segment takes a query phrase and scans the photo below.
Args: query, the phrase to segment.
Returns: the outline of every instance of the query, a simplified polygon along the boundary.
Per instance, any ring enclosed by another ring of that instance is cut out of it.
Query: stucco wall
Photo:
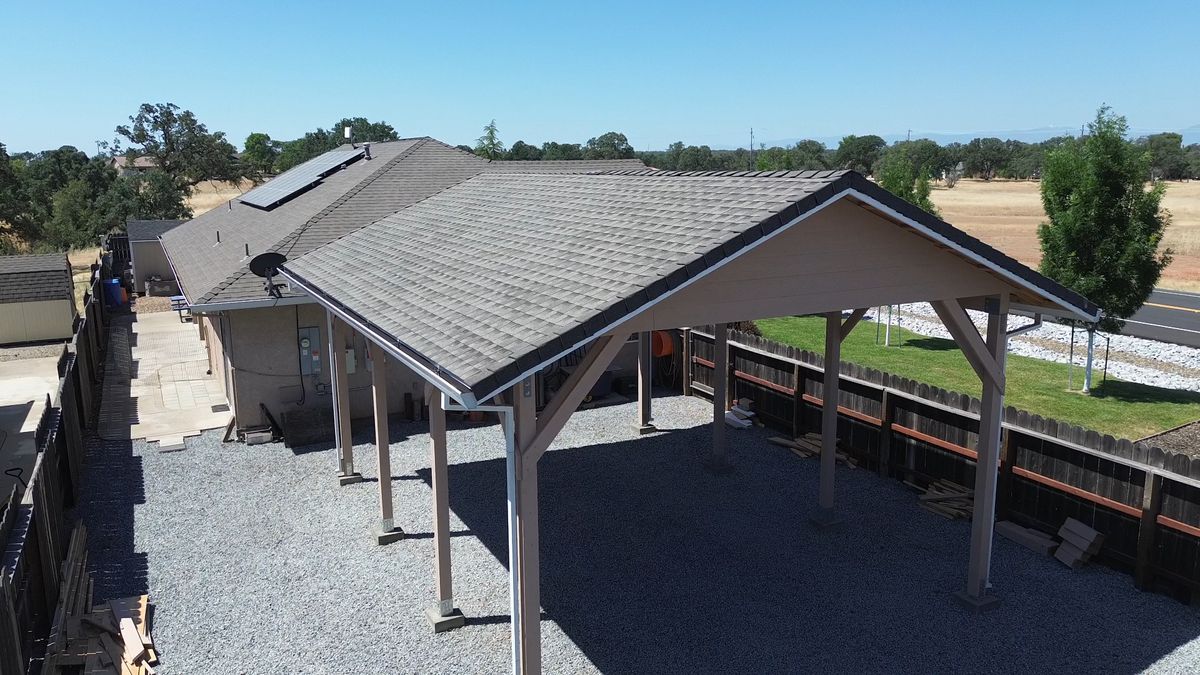
[[[68,299],[17,303],[0,303],[0,344],[6,344],[71,338],[75,312],[73,301]]]
[[[228,322],[222,347],[230,357],[234,393],[231,401],[239,428],[265,423],[258,404],[265,404],[278,421],[287,412],[306,409],[331,409],[326,315],[324,309],[314,304],[242,310],[224,313],[224,320]],[[356,365],[355,371],[349,378],[352,418],[369,417],[373,414],[370,372],[366,369],[365,341],[360,335],[353,339]],[[389,413],[403,411],[405,393],[412,393],[415,399],[423,394],[424,383],[401,364],[393,360],[389,364]],[[317,375],[300,377],[297,327],[317,327],[320,332],[320,371]]]
[[[131,242],[130,246],[135,286],[138,293],[145,293],[145,280],[147,276],[157,275],[166,280],[174,280],[174,275],[161,243],[157,241],[143,241],[139,242]]]

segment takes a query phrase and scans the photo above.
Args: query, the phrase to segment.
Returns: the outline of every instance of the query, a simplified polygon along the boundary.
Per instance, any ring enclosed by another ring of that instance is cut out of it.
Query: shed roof
[[[69,261],[64,253],[38,255],[18,255],[0,256],[0,304],[65,299],[73,299],[73,289]]]
[[[261,209],[233,200],[228,205],[211,210],[162,236],[165,248],[183,290],[192,305],[210,305],[264,300],[262,280],[250,273],[247,265],[251,257],[267,251],[278,251],[293,259],[352,231],[482,172],[497,171],[581,172],[644,167],[640,160],[613,160],[529,162],[492,162],[427,137],[371,144],[371,161],[359,160],[326,177],[318,185],[270,209]],[[285,293],[294,297],[303,297],[298,293]]]
[[[182,220],[131,220],[126,222],[126,229],[130,242],[154,241],[167,232],[186,221]]]
[[[778,230],[790,226],[825,203],[853,194],[862,195],[962,256],[1034,294],[1048,306],[1079,317],[1096,315],[1097,309],[1085,299],[944,222],[894,196],[854,172],[686,173],[645,170],[586,175],[482,174],[350,234],[284,266],[286,277],[340,308],[451,383],[479,397],[488,396],[520,376],[593,337]]]

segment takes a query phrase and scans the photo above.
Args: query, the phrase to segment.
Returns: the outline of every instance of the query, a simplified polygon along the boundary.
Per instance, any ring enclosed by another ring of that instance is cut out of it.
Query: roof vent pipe
[[[220,235],[220,231],[216,229],[216,242],[218,245],[221,241]]]
[[[366,160],[372,160],[371,153],[371,143],[366,141],[363,145],[364,151],[364,156]]]
[[[352,131],[352,126],[345,126],[343,130],[345,140],[350,143],[352,147],[356,147],[353,142]]]
[[[245,246],[245,257],[249,257],[250,256],[250,252],[248,243],[246,243]]]

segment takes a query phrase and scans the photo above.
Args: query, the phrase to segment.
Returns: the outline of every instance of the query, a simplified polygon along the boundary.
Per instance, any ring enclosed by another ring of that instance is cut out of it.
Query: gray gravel
[[[48,357],[56,357],[62,354],[65,341],[5,347],[0,347],[0,362],[12,361]]]
[[[656,418],[665,433],[635,439],[633,404],[577,413],[540,466],[544,659],[546,673],[825,672],[1195,672],[1200,665],[1200,613],[1162,596],[1137,592],[1128,576],[1095,565],[1076,572],[1002,539],[997,541],[992,580],[1004,602],[998,611],[976,617],[957,607],[949,595],[964,583],[969,526],[922,511],[906,487],[861,470],[839,469],[838,500],[846,525],[832,533],[816,530],[805,521],[817,491],[817,463],[764,442],[769,433],[756,429],[729,433],[735,473],[718,477],[701,469],[711,407],[701,400],[673,397],[656,400]],[[186,451],[161,454],[155,445],[94,440],[82,511],[88,523],[98,598],[148,591],[156,605],[155,634],[166,673],[252,672],[257,673],[501,673],[508,669],[509,641],[503,438],[496,427],[452,428],[449,441],[456,598],[471,623],[463,629],[434,637],[421,614],[433,595],[427,437],[421,424],[393,424],[396,522],[414,536],[381,549],[368,536],[377,514],[377,482],[338,488],[332,449],[296,453],[277,444],[251,447],[220,444],[219,431],[188,439]],[[368,479],[376,477],[364,427],[355,460]]]

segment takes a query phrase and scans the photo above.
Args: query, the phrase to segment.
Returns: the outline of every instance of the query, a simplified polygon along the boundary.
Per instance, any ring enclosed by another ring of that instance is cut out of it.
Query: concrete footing
[[[405,533],[401,528],[397,527],[388,530],[384,530],[377,526],[372,530],[372,536],[375,538],[378,545],[384,545],[399,541],[405,538]]]
[[[839,517],[835,511],[831,509],[819,509],[809,517],[809,522],[821,529],[826,530],[836,528],[843,524],[843,520]]]
[[[958,591],[954,593],[955,599],[958,603],[972,612],[978,614],[990,611],[997,608],[1000,603],[1000,598],[994,595],[986,594],[980,597],[975,597],[970,595],[965,591]]]
[[[338,473],[338,479],[339,485],[344,486],[362,482],[363,479],[360,473],[355,472],[350,474]]]
[[[658,432],[657,427],[652,424],[648,424],[646,425],[635,425],[635,429],[639,435],[644,435]]]
[[[442,616],[436,608],[429,608],[425,610],[425,614],[435,633],[439,633],[448,631],[459,628],[465,625],[465,617],[459,609],[454,609],[447,615]]]

